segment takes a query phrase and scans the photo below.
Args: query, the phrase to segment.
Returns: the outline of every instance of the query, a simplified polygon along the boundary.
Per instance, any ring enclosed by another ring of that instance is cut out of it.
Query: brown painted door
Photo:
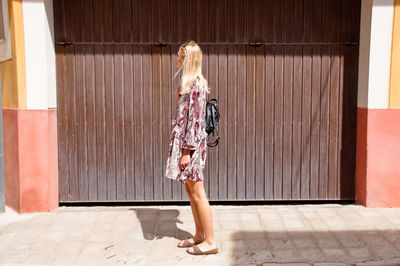
[[[199,42],[204,54],[203,70],[212,91],[208,98],[219,98],[221,115],[220,128],[221,141],[217,148],[209,148],[205,185],[210,200],[329,200],[354,199],[356,109],[360,0],[132,0],[54,0],[57,67],[59,167],[60,202],[165,201],[188,200],[182,184],[165,178],[164,174],[171,121],[176,109],[175,89],[178,85],[177,79],[173,80],[177,50],[180,44],[191,39]]]

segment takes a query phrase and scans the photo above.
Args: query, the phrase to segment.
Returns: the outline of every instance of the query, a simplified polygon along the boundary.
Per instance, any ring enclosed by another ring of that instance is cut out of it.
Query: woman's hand
[[[179,100],[180,96],[180,94],[181,86],[178,86],[176,92],[178,100]]]
[[[190,150],[183,149],[183,154],[181,159],[180,166],[181,170],[184,170],[189,163],[190,161]]]

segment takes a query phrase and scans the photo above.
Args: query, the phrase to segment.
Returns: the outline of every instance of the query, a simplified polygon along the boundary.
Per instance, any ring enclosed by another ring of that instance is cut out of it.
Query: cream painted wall
[[[53,7],[51,0],[23,0],[23,11],[24,31],[25,45],[26,67],[26,83],[27,109],[42,109],[55,108],[57,104],[56,101],[56,75],[54,39]]]
[[[394,4],[394,0],[362,0],[360,40],[359,80],[358,95],[358,107],[371,108],[388,108],[389,102],[389,90],[390,70],[391,48]]]

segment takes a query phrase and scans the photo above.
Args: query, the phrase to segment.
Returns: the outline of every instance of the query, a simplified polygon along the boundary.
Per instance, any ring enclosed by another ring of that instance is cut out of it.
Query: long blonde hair
[[[203,88],[204,88],[208,94],[209,90],[208,86],[207,81],[202,74],[202,52],[200,47],[193,41],[180,45],[179,52],[183,55],[184,59],[182,66],[175,74],[174,77],[182,70],[180,95],[188,94],[190,91],[190,85],[198,78]]]

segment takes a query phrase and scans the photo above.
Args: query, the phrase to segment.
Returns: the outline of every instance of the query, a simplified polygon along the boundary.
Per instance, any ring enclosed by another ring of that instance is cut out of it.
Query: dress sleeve
[[[190,150],[196,150],[199,142],[200,126],[201,121],[200,120],[200,105],[201,107],[200,100],[200,94],[196,86],[190,94],[189,108],[188,113],[186,128],[186,132],[185,137],[183,141],[183,148]]]

